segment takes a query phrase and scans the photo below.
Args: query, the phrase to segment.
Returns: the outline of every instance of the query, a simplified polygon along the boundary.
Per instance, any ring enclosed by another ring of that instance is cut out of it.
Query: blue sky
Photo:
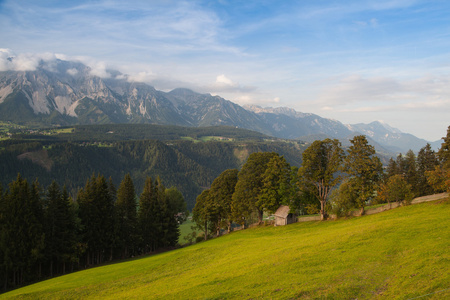
[[[450,1],[379,0],[315,1],[102,1],[35,1],[0,1],[0,71],[11,67],[4,63],[5,56],[14,55],[23,61],[15,69],[33,69],[36,59],[78,59],[91,66],[94,75],[109,76],[105,69],[112,68],[129,75],[131,79],[146,82],[158,89],[167,91],[177,87],[186,87],[202,93],[216,94],[241,105],[284,106],[338,120],[344,123],[368,123],[379,119],[402,131],[432,141],[445,136],[450,119]]]

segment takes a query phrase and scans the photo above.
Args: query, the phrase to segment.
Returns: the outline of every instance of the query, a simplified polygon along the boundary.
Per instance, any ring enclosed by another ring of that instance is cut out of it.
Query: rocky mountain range
[[[0,71],[0,120],[32,125],[63,125],[86,124],[127,123],[147,123],[198,127],[203,126],[228,125],[253,130],[275,137],[287,139],[301,139],[307,141],[328,137],[340,139],[344,144],[355,135],[364,133],[378,150],[394,153],[405,152],[410,149],[417,151],[428,142],[377,121],[367,124],[346,125],[338,121],[320,117],[314,114],[298,112],[289,108],[264,108],[257,106],[241,106],[218,96],[197,93],[187,89],[180,88],[167,92],[159,91],[147,84],[127,81],[127,76],[115,71],[109,71],[110,78],[103,78],[93,75],[90,68],[78,62],[56,60],[50,64],[44,61],[33,71]],[[431,143],[434,148],[440,147],[440,141]]]

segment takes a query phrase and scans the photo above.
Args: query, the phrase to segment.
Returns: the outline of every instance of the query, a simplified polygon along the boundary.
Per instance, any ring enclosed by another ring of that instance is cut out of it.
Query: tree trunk
[[[325,206],[326,202],[325,200],[322,200],[320,201],[321,205],[321,211],[320,209],[321,219],[322,221],[327,219],[327,215],[325,210]]]
[[[258,225],[261,225],[263,220],[263,210],[258,210]]]
[[[360,211],[359,216],[363,216],[365,212],[365,211],[364,207],[361,207]]]

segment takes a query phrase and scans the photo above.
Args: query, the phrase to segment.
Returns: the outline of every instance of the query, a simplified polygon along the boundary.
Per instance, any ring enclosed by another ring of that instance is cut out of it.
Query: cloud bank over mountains
[[[289,1],[281,3],[274,1],[167,1],[131,1],[102,0],[69,2],[65,1],[22,1],[6,0],[0,2],[0,33],[1,47],[12,49],[17,53],[15,63],[5,60],[5,51],[1,52],[0,70],[32,69],[42,59],[49,63],[55,57],[63,57],[68,60],[77,59],[90,66],[92,73],[102,77],[115,76],[107,71],[113,69],[128,75],[129,80],[145,82],[161,90],[168,91],[178,87],[185,87],[204,93],[218,94],[236,103],[292,107],[299,111],[310,111],[329,118],[349,120],[354,123],[383,119],[405,132],[411,132],[425,139],[437,139],[445,134],[450,108],[447,79],[450,75],[450,25],[450,3],[437,0],[392,1],[388,0]]]

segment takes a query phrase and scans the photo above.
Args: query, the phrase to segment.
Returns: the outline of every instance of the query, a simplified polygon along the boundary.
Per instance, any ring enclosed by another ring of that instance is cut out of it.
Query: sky
[[[181,1],[162,0],[136,1],[92,0],[88,1],[0,0],[0,70],[32,70],[40,59],[49,60],[56,59],[79,60],[91,67],[94,75],[109,77],[108,69],[114,69],[128,75],[129,80],[145,82],[160,90],[167,91],[180,87],[189,88],[197,92],[217,95],[241,105],[258,105],[264,107],[289,107],[303,113],[313,113],[348,124],[367,123],[378,120],[428,141],[435,141],[446,135],[450,119],[450,0],[373,0],[233,1],[229,0]],[[10,56],[17,57],[15,65],[5,59]]]

